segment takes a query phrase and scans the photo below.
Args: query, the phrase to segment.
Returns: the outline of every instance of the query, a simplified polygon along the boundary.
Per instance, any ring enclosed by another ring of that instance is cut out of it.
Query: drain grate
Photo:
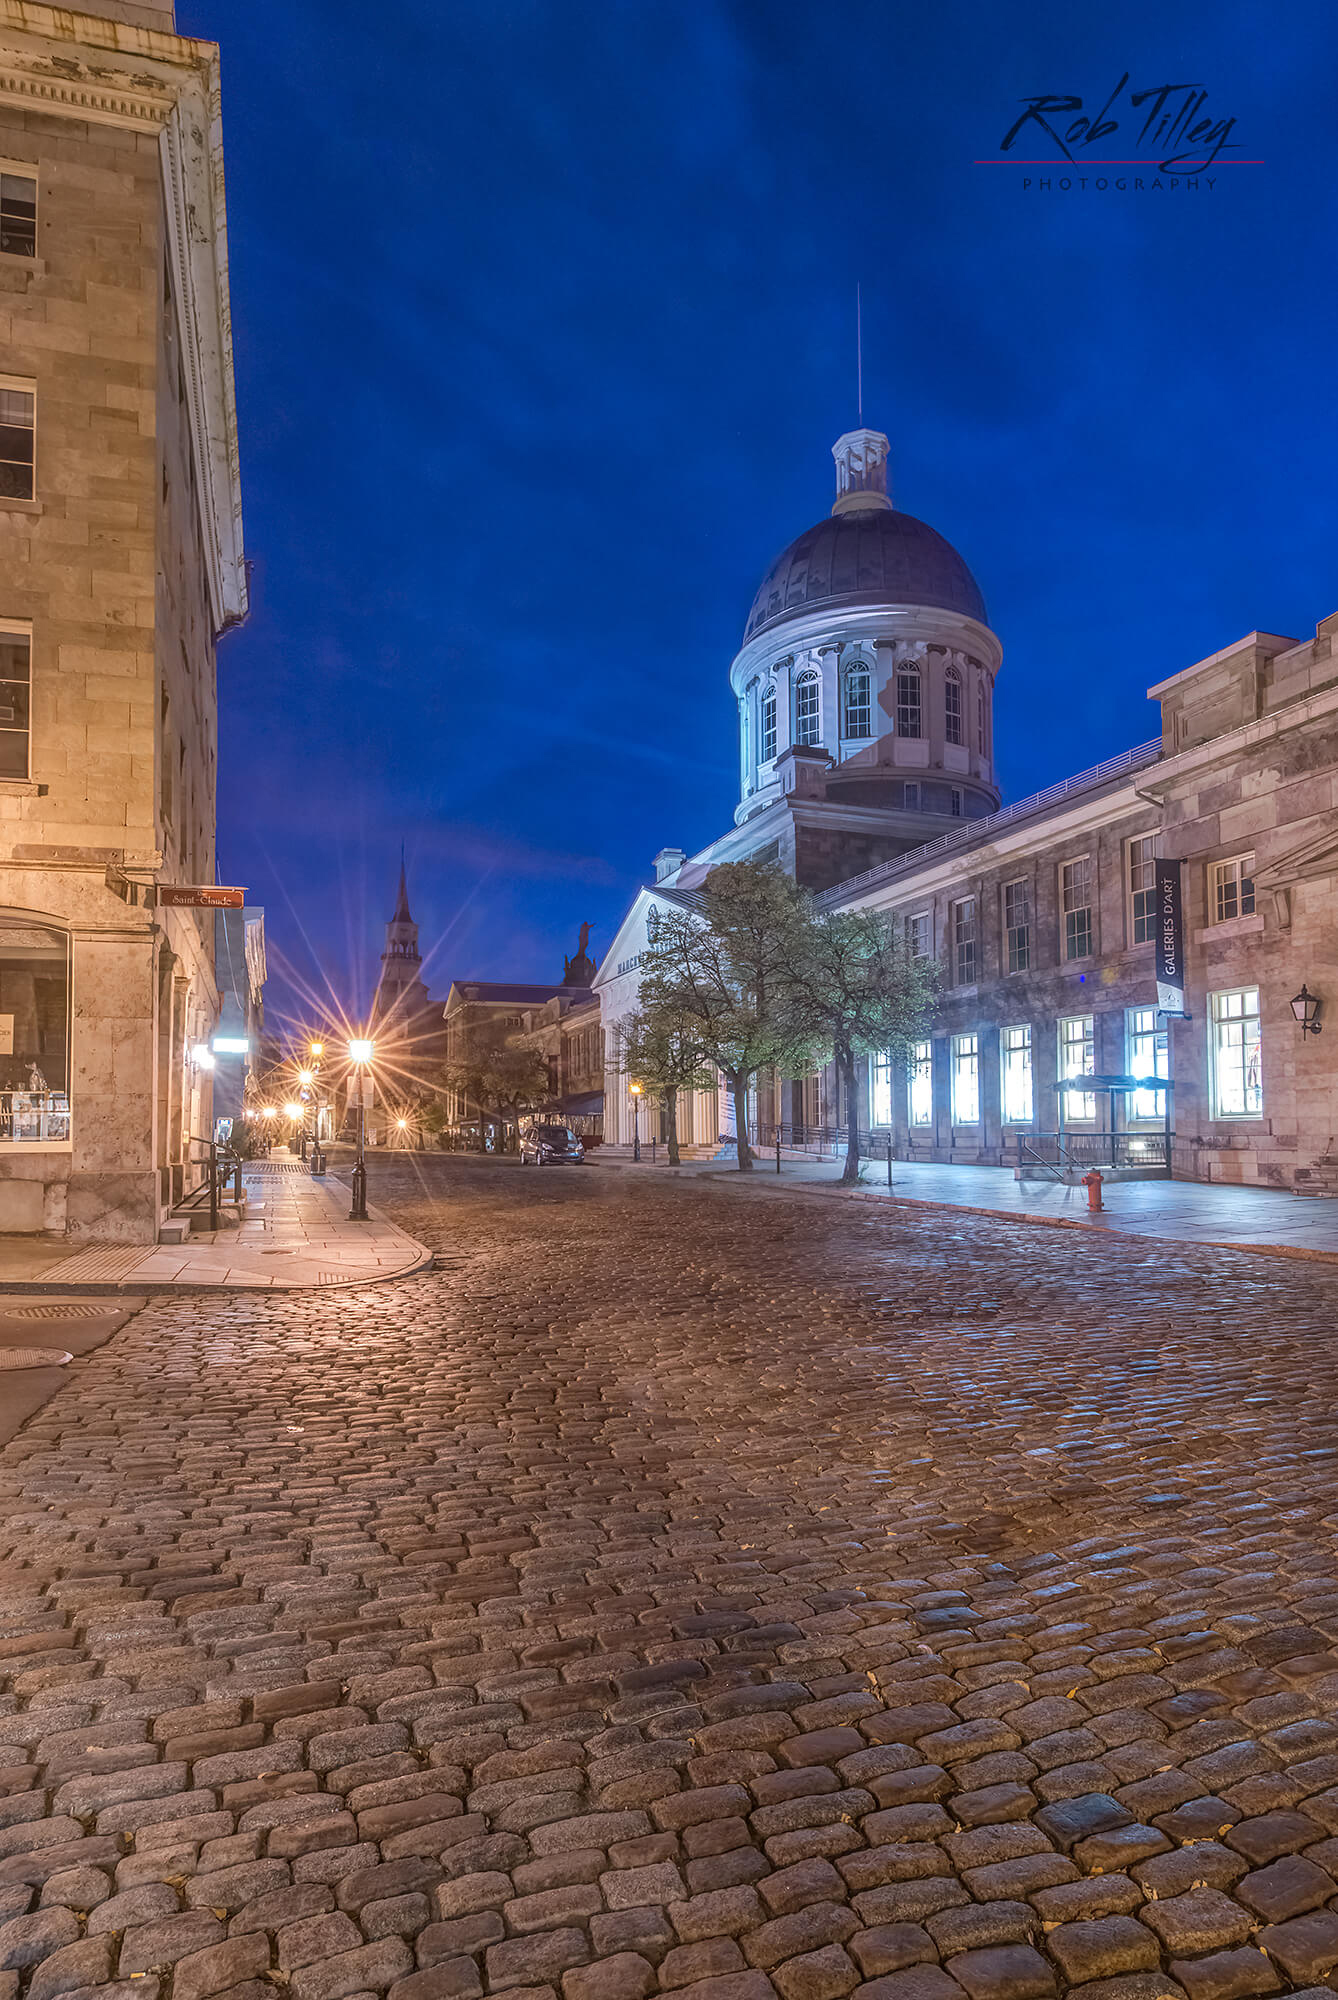
[[[69,1352],[32,1348],[0,1348],[0,1370],[14,1370],[67,1364],[74,1358]]]
[[[0,1302],[0,1318],[34,1321],[95,1318],[118,1309],[113,1300],[100,1304],[74,1301],[66,1304],[6,1305]]]

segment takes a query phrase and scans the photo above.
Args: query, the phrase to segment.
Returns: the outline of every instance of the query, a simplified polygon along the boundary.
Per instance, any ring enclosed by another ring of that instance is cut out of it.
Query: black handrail
[[[241,1156],[227,1146],[220,1146],[216,1140],[189,1134],[187,1147],[199,1146],[206,1149],[205,1180],[178,1204],[178,1208],[192,1208],[201,1196],[207,1192],[211,1233],[218,1229],[220,1192],[229,1178],[233,1178],[233,1198],[240,1210],[242,1195],[241,1179],[242,1163]]]

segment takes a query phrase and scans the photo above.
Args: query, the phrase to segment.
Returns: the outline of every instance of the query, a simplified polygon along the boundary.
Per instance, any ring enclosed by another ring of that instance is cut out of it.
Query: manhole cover
[[[58,1319],[79,1319],[99,1317],[110,1311],[119,1310],[114,1300],[103,1303],[72,1302],[67,1304],[42,1304],[10,1306],[0,1305],[0,1318],[39,1321]]]
[[[0,1348],[0,1370],[15,1370],[66,1364],[72,1360],[72,1354],[64,1351],[33,1348]]]

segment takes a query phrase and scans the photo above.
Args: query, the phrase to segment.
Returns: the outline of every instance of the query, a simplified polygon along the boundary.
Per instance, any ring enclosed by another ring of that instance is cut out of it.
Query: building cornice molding
[[[1002,661],[1002,643],[988,627],[960,613],[928,607],[905,606],[853,607],[843,611],[839,605],[828,604],[808,613],[796,613],[773,632],[760,632],[739,651],[730,668],[731,686],[738,692],[752,673],[765,674],[779,661],[809,651],[861,641],[869,644],[938,643],[969,653],[994,677]]]
[[[199,522],[216,632],[243,619],[247,608],[229,294],[218,49],[214,44],[21,0],[0,0],[0,99],[58,117],[157,134],[160,151],[167,243],[187,385],[188,411],[195,461]]]
[[[1144,789],[1150,792],[1154,783],[1161,797],[1171,796],[1179,787],[1196,783],[1222,763],[1228,764],[1305,724],[1338,714],[1338,682],[1315,692],[1307,693],[1259,718],[1255,718],[1222,735],[1182,751],[1167,753],[1144,782]]]

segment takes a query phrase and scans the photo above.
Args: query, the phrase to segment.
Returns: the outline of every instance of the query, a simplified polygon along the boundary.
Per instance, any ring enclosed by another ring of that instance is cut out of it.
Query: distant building
[[[636,1007],[649,912],[657,907],[698,907],[705,877],[722,860],[770,860],[813,889],[824,907],[886,910],[914,952],[939,962],[944,996],[908,1070],[873,1051],[863,1066],[856,1114],[873,1150],[939,1161],[1173,1171],[1182,1177],[1338,1191],[1338,1033],[1305,1032],[1303,1018],[1338,1013],[1338,613],[1306,641],[1255,632],[1151,688],[1162,720],[1157,738],[1000,810],[993,763],[993,695],[1003,651],[966,563],[932,528],[891,508],[883,435],[860,430],[837,441],[837,504],[778,557],[758,589],[730,675],[739,713],[740,799],[733,828],[695,856],[666,847],[612,942],[594,982],[606,1040],[605,1138],[630,1144],[633,1111],[617,1059],[620,1025]],[[801,1079],[761,1076],[749,1109],[755,1142],[831,1143],[846,1112],[831,1069]],[[1180,883],[1183,1005],[1158,994],[1158,870]],[[687,1139],[708,1146],[732,1130],[732,1101],[722,1089],[694,1093],[679,1115]]]
[[[442,1072],[447,1052],[441,1002],[432,998],[422,976],[419,928],[411,916],[405,867],[402,862],[395,908],[385,928],[385,944],[368,1028],[376,1049],[373,1071],[375,1102],[368,1123],[378,1142],[385,1134],[388,1121],[445,1095]]]
[[[216,640],[247,612],[234,397],[217,47],[175,34],[171,0],[86,0],[80,11],[7,2],[0,11],[0,256],[6,336],[0,390],[0,1229],[148,1242],[198,1170],[213,1123],[210,1049],[217,1020],[212,909],[161,906],[160,887],[215,883]]]
[[[605,1060],[598,1002],[590,991],[596,968],[588,953],[589,924],[582,924],[577,954],[564,960],[564,980],[551,985],[498,982],[453,981],[445,1007],[447,1062],[461,1063],[471,1037],[482,1033],[531,1044],[543,1054],[549,1073],[548,1107],[588,1139],[602,1136]],[[458,1135],[479,1130],[480,1107],[459,1091],[447,1095],[448,1129]]]
[[[216,1131],[220,1120],[241,1121],[261,1070],[264,1029],[263,991],[266,979],[264,912],[258,906],[215,911],[215,965],[221,1005],[212,1046],[215,1062],[213,1077],[213,1109]]]

